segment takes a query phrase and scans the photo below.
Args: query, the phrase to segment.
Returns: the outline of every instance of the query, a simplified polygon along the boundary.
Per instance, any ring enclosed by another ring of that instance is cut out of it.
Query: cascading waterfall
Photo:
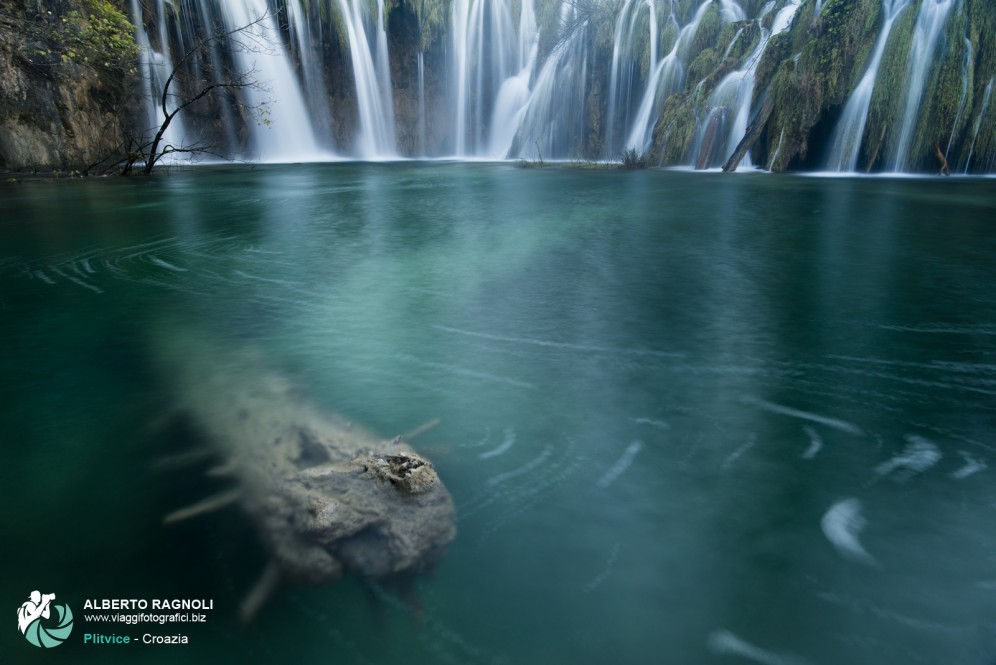
[[[418,143],[417,154],[421,156],[426,156],[427,140],[425,86],[424,52],[420,50],[417,57],[418,81]]]
[[[749,56],[743,68],[729,74],[718,84],[710,102],[710,110],[704,122],[700,125],[694,153],[696,169],[722,164],[734,150],[746,134],[753,97],[756,70],[771,38],[789,29],[803,0],[790,0],[776,15],[769,31],[761,27],[761,37],[757,46]],[[759,25],[766,14],[774,5],[770,1],[757,19]],[[746,166],[751,166],[750,156],[746,155],[741,162]],[[729,125],[725,138],[720,140],[724,125]]]
[[[914,136],[914,131],[924,91],[936,51],[939,38],[955,0],[923,0],[917,20],[909,54],[901,128],[894,155],[891,161],[891,171],[901,171],[908,166],[910,151]]]
[[[509,124],[522,114],[526,102],[529,78],[535,62],[538,34],[532,0],[521,0],[518,30],[513,20],[512,3],[508,0],[455,0],[451,11],[451,74],[454,79],[452,93],[455,130],[453,150],[457,156],[484,156],[503,159],[511,141]]]
[[[519,115],[520,119],[514,140],[508,152],[509,156],[530,157],[542,159],[546,156],[565,156],[579,147],[584,130],[584,102],[586,90],[587,62],[584,35],[586,26],[582,24],[568,35],[546,59]],[[560,19],[562,24],[567,24],[573,16],[574,9],[568,2],[560,6]]]
[[[258,37],[265,42],[259,51],[248,52],[242,49],[233,49],[233,57],[240,72],[254,72],[260,87],[251,86],[244,89],[247,104],[252,108],[266,108],[270,118],[279,119],[279,122],[263,123],[254,134],[255,157],[261,161],[303,161],[327,158],[328,154],[318,148],[298,83],[278,38],[277,26],[269,13],[265,0],[241,0],[241,2],[227,2],[220,6],[226,30],[233,30],[259,20],[262,31]]]
[[[828,163],[828,170],[842,172],[853,172],[856,168],[859,157],[872,96],[882,58],[893,26],[900,13],[910,4],[911,0],[883,0],[884,24],[875,45],[872,57],[868,67],[847,103],[833,135]]]
[[[969,38],[965,36],[964,40],[965,50],[965,57],[963,61],[961,81],[961,91],[959,99],[958,110],[952,125],[952,129],[944,153],[945,158],[948,158],[957,129],[961,123],[967,100],[969,87],[969,80],[973,56],[973,51],[972,44]]]
[[[165,120],[161,104],[164,86],[173,68],[165,22],[158,22],[160,51],[153,50],[149,36],[142,22],[136,21],[136,41],[140,50],[140,69],[143,73],[143,79],[146,85],[146,100],[147,128],[143,128],[150,139]],[[163,138],[168,144],[182,146],[186,135],[182,115],[176,115]],[[138,0],[131,0],[132,16],[141,16]],[[158,0],[159,15],[164,15],[163,0]]]
[[[355,83],[360,125],[356,148],[360,156],[367,159],[392,157],[397,155],[394,110],[386,33],[384,22],[384,0],[378,0],[376,21],[371,21],[366,14],[368,4],[362,0],[338,0],[338,5],[347,31]],[[370,33],[374,36],[371,44]]]
[[[712,3],[708,1],[702,3],[689,24],[681,28],[670,52],[658,61],[656,55],[656,20],[652,4],[650,4],[650,30],[651,50],[650,59],[652,70],[626,140],[625,148],[635,150],[640,153],[644,152],[651,142],[655,111],[665,97],[677,90],[684,84],[684,76],[690,45],[702,20]],[[677,25],[672,6],[672,12],[668,19],[670,23]]]
[[[308,13],[300,0],[285,0],[286,20],[288,28],[288,55],[293,62],[299,63],[300,76],[307,108],[314,130],[326,136],[330,133],[329,121],[331,120],[327,107],[328,91],[323,74],[323,64],[319,58],[314,57],[313,46],[322,42],[322,26],[310,20]]]
[[[261,161],[301,161],[327,159],[331,155],[318,147],[302,95],[279,38],[276,24],[269,12],[265,0],[240,0],[220,4],[213,15],[207,6],[200,5],[198,16],[180,16],[175,25],[178,54],[170,51],[170,29],[166,19],[172,12],[162,0],[154,6],[160,51],[155,51],[141,20],[137,20],[137,40],[144,58],[143,67],[148,72],[150,116],[159,126],[165,118],[159,105],[166,79],[204,36],[196,33],[196,24],[213,25],[215,18],[220,19],[222,32],[230,35],[230,41],[242,43],[229,46],[223,56],[220,52],[222,39],[210,44],[207,50],[183,64],[194,69],[199,88],[207,84],[210,77],[202,67],[209,63],[214,72],[223,72],[222,59],[230,56],[237,71],[250,77],[256,83],[240,88],[243,105],[257,114],[255,121],[248,123],[250,146],[245,156]],[[217,149],[217,146],[203,146],[197,131],[188,125],[180,114],[174,117],[165,137],[168,143],[176,147]],[[239,152],[232,128],[233,124],[227,105],[220,107],[231,151]],[[169,90],[173,109],[184,100],[176,80]],[[142,17],[140,2],[133,0],[132,11],[135,17]]]
[[[233,97],[219,97],[205,107],[218,118],[178,115],[166,139],[171,145],[227,141],[229,155],[268,161],[297,161],[332,157],[326,146],[363,159],[451,155],[462,158],[616,158],[629,149],[669,164],[690,163],[703,169],[723,164],[743,140],[758,103],[755,80],[773,37],[790,29],[804,4],[809,26],[839,25],[841,14],[837,10],[813,24],[804,0],[452,0],[434,8],[412,1],[336,0],[320,4],[297,0],[220,0],[216,3],[130,0],[134,15],[149,11],[148,33],[139,19],[136,32],[152,99],[182,53],[209,29],[233,30],[260,17],[262,53],[219,47],[185,64],[192,76],[214,81],[226,70],[249,72],[266,90],[246,88]],[[882,152],[887,168],[909,171],[925,163],[921,117],[938,109],[925,90],[940,57],[956,57],[940,47],[952,9],[964,0],[873,0],[869,13],[880,3],[881,25],[862,73],[825,147],[822,133],[802,137],[777,114],[752,136],[754,156],[780,168],[807,158],[798,146],[815,145],[833,171],[853,171],[859,162],[873,94],[888,52],[889,79],[900,83],[894,118],[885,119],[889,140]],[[990,159],[989,142],[981,137],[980,99],[973,97],[979,59],[968,52],[962,65],[961,97],[945,101],[943,123],[952,127],[938,145],[946,156],[971,162],[977,139]],[[918,10],[908,56],[894,72],[893,27],[910,5]],[[149,126],[161,124],[162,112],[150,102]],[[798,68],[813,58],[804,48],[792,56]],[[814,16],[829,10],[826,1],[813,0]],[[267,110],[260,123],[245,109]],[[776,68],[764,67],[768,85]],[[419,43],[410,41],[417,24]],[[741,161],[750,166],[750,152]]]
[[[989,108],[994,82],[996,79],[990,79],[985,89],[984,93],[982,106],[974,124],[971,143],[966,160],[964,172],[968,174],[972,160],[978,135],[983,121]]]

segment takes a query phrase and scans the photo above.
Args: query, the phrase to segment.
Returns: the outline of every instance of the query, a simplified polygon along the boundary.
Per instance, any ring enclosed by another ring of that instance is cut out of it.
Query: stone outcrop
[[[64,18],[79,16],[84,7],[81,0],[0,0],[0,170],[50,169],[85,169],[93,164],[107,161],[117,153],[124,140],[123,126],[126,66],[119,63],[88,63],[76,52],[74,42],[66,38],[68,31]]]

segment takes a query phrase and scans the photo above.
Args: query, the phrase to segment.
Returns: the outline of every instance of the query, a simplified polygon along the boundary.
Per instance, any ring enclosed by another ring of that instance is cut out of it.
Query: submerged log
[[[440,562],[455,535],[455,505],[431,463],[412,449],[404,438],[382,439],[321,410],[293,390],[289,381],[267,369],[258,354],[225,352],[192,333],[174,328],[154,340],[155,357],[177,403],[215,452],[225,473],[213,473],[231,484],[225,492],[167,516],[167,522],[175,522],[235,503],[252,523],[270,557],[271,565],[243,604],[242,617],[251,618],[281,582],[320,584],[336,581],[345,571],[376,579],[426,571]],[[412,432],[413,437],[435,423],[430,423]]]

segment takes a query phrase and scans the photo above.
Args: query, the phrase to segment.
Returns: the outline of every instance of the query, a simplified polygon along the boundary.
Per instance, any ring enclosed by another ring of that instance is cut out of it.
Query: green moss
[[[713,3],[707,10],[702,18],[691,45],[691,51],[694,53],[699,52],[707,48],[715,46],[720,43],[719,38],[720,34],[728,24],[723,21],[719,3]]]
[[[400,0],[405,5],[415,14],[419,27],[419,38],[418,51],[425,51],[443,35],[448,24],[451,11],[451,0]],[[393,0],[396,4],[399,0]]]
[[[895,145],[900,128],[907,85],[908,64],[917,14],[914,7],[908,6],[895,21],[879,67],[869,109],[863,148],[863,159],[865,163],[878,161],[885,146]]]
[[[135,71],[139,48],[134,37],[134,29],[128,18],[108,0],[83,0],[78,6],[62,15],[49,35],[53,49],[64,62],[73,62],[93,67],[107,83],[120,83],[124,74]]]
[[[713,48],[707,48],[702,51],[689,66],[687,73],[687,80],[696,82],[704,79],[719,67],[720,63],[719,53]]]
[[[690,93],[681,93],[673,95],[665,100],[660,118],[654,130],[653,146],[648,156],[649,162],[666,165],[687,163],[693,147],[698,127],[698,109],[703,105],[706,98],[702,86],[698,86]]]

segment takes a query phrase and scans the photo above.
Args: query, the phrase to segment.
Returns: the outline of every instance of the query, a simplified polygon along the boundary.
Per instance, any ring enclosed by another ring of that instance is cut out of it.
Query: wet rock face
[[[52,36],[58,34],[56,22],[59,16],[78,8],[79,2],[50,0],[28,3],[0,0],[0,147],[0,170],[83,168],[113,152],[123,142],[124,104],[118,104],[125,92],[121,85],[124,75],[114,82],[107,76],[101,77],[94,68],[63,57],[63,49]]]

